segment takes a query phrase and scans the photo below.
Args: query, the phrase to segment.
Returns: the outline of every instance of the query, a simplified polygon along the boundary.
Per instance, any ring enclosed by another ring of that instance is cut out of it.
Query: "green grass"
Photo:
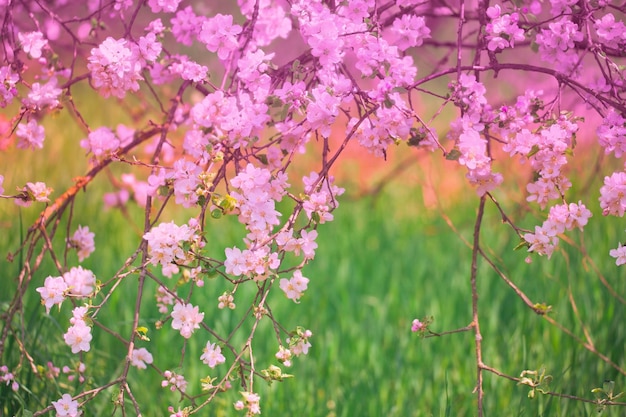
[[[336,416],[429,416],[476,415],[474,336],[468,332],[422,340],[409,331],[412,318],[434,315],[433,331],[439,332],[464,327],[471,321],[471,299],[469,277],[471,252],[446,223],[421,208],[420,201],[401,187],[391,188],[385,198],[344,201],[336,213],[336,221],[320,227],[319,247],[315,261],[303,270],[311,282],[299,306],[276,293],[269,299],[274,313],[288,330],[300,325],[313,331],[311,354],[297,359],[288,371],[296,377],[268,387],[259,379],[254,387],[261,393],[263,415]],[[590,389],[601,386],[604,379],[615,379],[618,391],[624,389],[624,377],[528,309],[483,261],[479,270],[480,314],[485,363],[515,377],[524,369],[537,369],[543,364],[554,378],[551,390],[593,399]],[[625,310],[600,284],[593,271],[584,269],[580,252],[563,243],[550,261],[538,257],[530,264],[523,263],[524,253],[512,251],[518,240],[499,220],[496,211],[489,209],[483,240],[507,275],[535,301],[554,306],[550,315],[582,337],[582,329],[568,302],[568,288],[597,348],[624,368]],[[487,373],[485,377],[485,415],[547,416],[596,415],[593,405],[550,397],[527,399],[528,388]],[[97,232],[97,250],[84,264],[105,281],[140,241],[114,211],[100,213],[98,223],[88,223],[90,213],[100,210],[98,200],[79,199],[75,208],[76,221],[83,220]],[[24,301],[29,348],[42,366],[50,357],[62,365],[73,358],[60,338],[67,325],[69,305],[47,317],[34,291],[46,275],[40,270]],[[596,213],[585,234],[586,246],[602,272],[620,294],[625,294],[624,274],[606,254],[620,237],[609,221]],[[84,359],[94,364],[86,371],[93,384],[101,383],[121,372],[124,345],[96,328],[91,350]],[[169,331],[154,329],[154,284],[149,285],[142,309],[148,314],[143,324],[150,328],[151,343],[143,344],[152,351],[159,369],[175,369],[183,339]],[[130,383],[146,415],[162,415],[168,405],[176,405],[178,397],[161,388],[157,372],[132,370]],[[130,330],[137,280],[131,276],[100,316],[104,323],[126,333]],[[206,323],[222,332],[233,328],[238,312],[218,312],[214,302],[224,287],[213,279],[192,300],[203,307]],[[60,397],[50,381],[42,382],[26,370],[23,384],[33,390],[32,396],[21,390],[19,395],[32,411]],[[208,371],[195,365],[206,337],[195,333],[186,347],[185,370],[192,392],[198,392],[198,381]],[[268,323],[262,327],[254,348],[260,368],[270,364],[278,346]],[[475,203],[469,202],[449,213],[462,236],[471,239]],[[216,248],[238,243],[232,224],[226,219],[218,221],[208,240]],[[111,397],[117,390],[111,389],[85,407],[88,416],[112,412]],[[208,408],[210,415],[235,415],[231,405],[237,398],[236,391]],[[9,299],[17,265],[3,262],[3,303]],[[1,361],[13,365],[17,358],[14,346]],[[0,403],[9,404],[9,391],[2,387]],[[57,392],[79,392],[60,384]],[[12,235],[18,235],[19,223],[11,227]],[[245,294],[236,302],[245,309]]]

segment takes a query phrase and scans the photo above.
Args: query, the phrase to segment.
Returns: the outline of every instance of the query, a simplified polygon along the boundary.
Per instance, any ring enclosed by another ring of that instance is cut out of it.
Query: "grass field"
[[[478,200],[471,189],[444,204],[455,232],[436,210],[425,209],[419,183],[402,174],[377,196],[352,200],[348,194],[342,200],[334,222],[320,226],[316,259],[302,271],[310,279],[309,288],[297,307],[278,290],[269,300],[274,314],[288,330],[300,325],[314,332],[310,355],[296,359],[288,372],[296,377],[270,386],[257,379],[255,387],[261,394],[263,415],[313,417],[471,416],[476,414],[474,336],[470,331],[422,340],[410,331],[412,319],[433,315],[432,331],[439,332],[466,327],[471,321],[470,263],[471,251],[462,240],[471,240]],[[495,263],[535,302],[553,306],[550,315],[581,339],[587,329],[595,347],[624,369],[626,306],[611,296],[579,249],[562,242],[551,260],[536,257],[531,264],[524,263],[525,252],[512,250],[519,243],[516,235],[503,224],[495,208],[488,204],[482,242]],[[483,261],[478,274],[480,317],[485,363],[513,377],[544,365],[553,378],[551,391],[593,399],[591,389],[602,386],[604,380],[615,380],[616,391],[626,391],[626,378],[564,333],[530,310]],[[53,177],[57,193],[72,184],[72,178],[86,172],[83,159],[66,157],[85,135],[68,120],[55,120],[57,131],[49,130],[44,151],[32,154],[24,152],[0,153],[5,189],[34,180]],[[96,234],[96,252],[82,264],[104,281],[112,276],[141,239],[119,212],[102,210],[101,195],[108,187],[101,177],[76,199],[73,224],[88,225]],[[47,316],[35,290],[48,274],[56,274],[46,260],[24,298],[24,335],[36,363],[45,366],[49,358],[62,365],[77,359],[61,339],[68,326],[69,304]],[[527,399],[529,388],[491,374],[485,374],[485,416],[596,416],[595,405],[547,396]],[[0,213],[0,311],[4,312],[13,294],[20,258],[10,264],[4,255],[18,247],[24,233],[37,217],[37,207],[19,210],[11,201],[1,200]],[[601,217],[593,196],[586,202],[595,212],[584,234],[585,248],[603,276],[622,298],[626,293],[625,269],[616,267],[608,252],[624,235],[617,220]],[[23,388],[15,396],[6,385],[0,385],[0,416],[29,415],[19,410],[44,408],[64,392],[79,393],[79,387],[63,378],[42,381],[24,365],[18,379]],[[169,330],[156,331],[155,285],[150,282],[142,305],[151,342],[144,344],[154,355],[158,369],[176,369],[183,339]],[[92,364],[85,374],[91,387],[108,382],[120,373],[125,347],[114,338],[95,329],[92,349],[84,358]],[[177,406],[177,396],[160,387],[161,377],[156,371],[131,369],[130,384],[146,416],[164,416],[169,405]],[[137,284],[131,276],[99,315],[102,322],[123,332],[130,332]],[[205,323],[223,333],[235,324],[238,312],[217,311],[216,300],[225,288],[218,280],[208,281],[202,292],[196,291],[193,300],[205,313]],[[219,248],[241,244],[242,227],[226,218],[213,222],[208,235],[208,246]],[[206,340],[195,334],[186,346],[185,371],[192,392],[199,392],[199,380],[207,371],[194,365]],[[276,341],[268,321],[261,326],[254,348],[258,364],[275,363]],[[118,392],[111,388],[85,407],[86,416],[114,415],[111,398]],[[216,416],[240,415],[231,405],[239,397],[235,390],[198,414]],[[119,114],[91,112],[89,124],[95,126],[124,120]],[[11,339],[0,362],[15,368],[19,359],[16,343]],[[496,192],[511,213],[516,213],[516,200],[507,198],[514,186]],[[532,228],[537,220],[515,218],[524,227]],[[567,235],[576,246],[582,244],[580,232]],[[243,309],[250,294],[239,293],[238,305]],[[603,415],[626,415],[623,409],[608,409]],[[141,212],[131,210],[130,216],[141,225]],[[63,242],[56,238],[57,249],[62,253]],[[119,175],[120,166],[111,167]]]
[[[297,359],[288,371],[296,377],[268,387],[262,380],[255,383],[262,397],[263,416],[444,416],[475,415],[475,364],[473,332],[421,339],[409,331],[412,318],[433,315],[432,331],[439,332],[464,327],[471,322],[471,298],[469,276],[471,251],[445,221],[423,208],[418,190],[393,184],[381,196],[353,201],[345,199],[336,214],[336,221],[321,227],[316,260],[303,271],[311,279],[308,290],[298,307],[277,292],[270,301],[274,313],[288,329],[300,325],[313,331],[311,354]],[[513,292],[483,262],[479,271],[480,311],[485,363],[515,377],[523,370],[545,366],[554,379],[550,390],[592,399],[591,388],[600,387],[605,379],[615,380],[617,391],[625,390],[625,378],[523,305]],[[580,251],[564,244],[550,261],[536,257],[530,265],[523,262],[525,253],[513,251],[518,239],[500,222],[498,214],[491,208],[486,217],[485,245],[503,271],[535,301],[554,306],[551,316],[583,338],[582,321],[589,330],[596,347],[624,368],[625,307],[609,295],[591,268],[582,261]],[[487,373],[485,380],[485,416],[597,416],[595,405],[551,397],[527,398],[528,388]],[[79,199],[73,215],[96,231],[96,252],[83,265],[94,270],[101,280],[111,275],[139,241],[116,212],[101,211],[100,201]],[[68,309],[46,315],[34,290],[34,284],[26,298],[26,329],[36,361],[50,355],[61,364],[73,358],[61,337],[67,325]],[[596,212],[585,235],[586,246],[602,273],[619,294],[626,294],[624,274],[606,254],[621,234]],[[155,371],[131,370],[131,385],[147,416],[163,415],[168,405],[176,405],[177,397],[160,387],[161,378]],[[93,383],[105,383],[120,371],[124,348],[118,341],[95,330],[89,360],[98,360],[86,373]],[[179,336],[154,329],[154,322],[146,321],[152,340],[148,345],[160,370],[177,367],[175,351],[183,346]],[[122,331],[130,329],[136,286],[130,282],[101,314],[102,320]],[[222,292],[217,281],[208,281],[202,293],[193,295],[206,314],[204,320],[219,331],[232,328],[237,312],[217,314],[215,298]],[[19,381],[34,392],[19,392],[30,410],[42,407],[68,389],[63,384],[39,383],[31,373],[28,381]],[[471,240],[476,201],[469,200],[447,212],[461,236]],[[17,209],[3,209],[3,254],[19,241],[19,222],[14,221]],[[236,244],[239,237],[227,219],[217,223],[208,243],[217,247]],[[254,346],[257,361],[272,360],[277,345],[268,324]],[[109,415],[112,411],[111,397],[117,391],[111,390],[86,406],[86,415]],[[8,301],[18,265],[7,263],[3,256],[1,303]],[[234,393],[204,410],[203,415],[229,416],[238,414],[231,408],[238,395]],[[187,347],[187,366],[199,358],[204,338],[192,337]],[[184,371],[189,381],[203,377],[205,370],[192,367]],[[142,309],[155,312],[153,292],[149,290]],[[9,390],[1,387],[0,402],[8,415]],[[14,365],[16,350],[11,348],[1,362]],[[623,409],[608,410],[605,415],[624,415]],[[573,313],[569,293],[576,304],[578,317]],[[199,384],[193,381],[189,388],[198,392]],[[23,230],[32,220],[24,217]],[[46,273],[40,271],[36,276],[42,281]],[[577,242],[581,237],[575,232],[571,238]],[[97,222],[88,222],[97,213]]]

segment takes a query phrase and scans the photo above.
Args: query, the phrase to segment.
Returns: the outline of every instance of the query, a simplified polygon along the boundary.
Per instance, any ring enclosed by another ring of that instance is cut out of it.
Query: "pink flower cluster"
[[[12,103],[13,98],[18,95],[18,91],[16,85],[19,80],[19,75],[13,72],[10,66],[0,66],[0,108],[3,108]]]
[[[519,17],[518,13],[502,14],[500,5],[495,5],[487,8],[487,15],[491,21],[486,25],[486,29],[488,44],[487,46],[490,51],[496,51],[505,49],[509,47],[514,48],[516,40],[518,42],[525,40],[524,31],[518,25]]]
[[[187,339],[190,338],[194,331],[200,328],[200,324],[204,317],[204,313],[199,312],[198,307],[188,304],[176,302],[171,314],[172,320],[172,328],[179,331],[182,336]]]
[[[46,308],[48,314],[53,305],[61,305],[65,298],[69,295],[80,297],[87,297],[91,295],[95,288],[96,278],[92,271],[80,267],[72,267],[70,270],[59,277],[48,276],[44,282],[44,286],[36,289],[40,294],[42,301]]]
[[[3,366],[0,366],[0,383],[5,383],[8,387],[8,385],[12,385],[11,386],[12,391],[17,392],[19,389],[19,384],[15,379],[15,375],[14,377],[13,373],[9,372],[9,368],[5,365],[1,365]]]
[[[410,14],[405,14],[395,19],[390,29],[391,37],[391,43],[396,46],[401,52],[413,47],[421,46],[426,38],[430,38],[430,30],[426,25],[425,18],[422,16],[417,16]]]
[[[194,243],[199,247],[204,246],[196,232],[196,228],[195,224],[178,226],[173,222],[169,222],[160,224],[144,234],[143,238],[148,242],[148,253],[150,257],[149,262],[153,265],[161,264],[163,275],[170,277],[175,273],[180,272],[177,263],[186,263],[193,258],[192,254],[183,249],[181,245]]]
[[[597,35],[601,43],[609,47],[617,49],[623,48],[626,43],[626,26],[623,21],[616,21],[615,17],[612,13],[608,13],[601,18],[595,21],[594,26]]]
[[[17,148],[27,149],[25,148],[38,149],[43,148],[43,144],[45,137],[45,132],[44,127],[38,124],[36,120],[32,119],[25,124],[23,123],[19,124],[15,135],[21,140],[17,144]]]
[[[242,30],[241,26],[233,23],[233,17],[229,15],[218,14],[203,21],[200,32],[197,39],[204,44],[209,51],[216,52],[219,58],[224,61],[228,59],[233,52],[239,47],[238,36]]]
[[[334,178],[330,177],[326,179],[322,179],[317,172],[311,172],[309,176],[303,177],[303,181],[305,188],[305,194],[309,197],[303,202],[303,207],[309,219],[321,224],[335,219],[331,212],[340,205],[336,198],[344,193],[345,189],[339,187],[333,184]]]
[[[577,54],[574,43],[583,41],[583,35],[578,26],[568,17],[564,16],[548,24],[548,29],[542,29],[537,35],[535,41],[539,46],[539,50],[542,60],[555,65],[556,70],[565,74],[577,73],[580,69],[578,52]]]
[[[169,312],[169,306],[174,304],[175,300],[174,296],[163,286],[158,286],[156,293],[156,300],[159,313],[165,314]]]
[[[603,211],[603,215],[611,215],[621,217],[623,217],[626,210],[626,172],[616,172],[611,175],[604,178],[604,184],[600,189],[600,206]]]
[[[36,31],[34,32],[30,32],[24,33],[22,32],[18,33],[18,38],[22,46],[23,51],[27,54],[34,59],[38,59],[42,57],[42,50],[48,45],[48,41],[41,32]]]
[[[295,335],[291,337],[286,339],[286,341],[289,346],[290,353],[294,356],[307,355],[311,346],[309,340],[313,335],[309,329],[305,330],[299,327],[298,327]]]
[[[602,124],[598,127],[596,132],[598,137],[599,144],[604,148],[606,154],[614,153],[615,158],[621,158],[626,152],[626,119],[614,109],[610,108],[603,120]]]
[[[490,121],[493,117],[485,96],[486,91],[484,85],[476,80],[473,75],[461,74],[457,83],[451,83],[455,104],[464,110],[465,114],[454,122],[449,136],[456,137],[456,145],[459,153],[458,162],[468,169],[466,176],[470,183],[475,186],[477,194],[481,196],[498,186],[503,180],[502,174],[492,172],[492,159],[488,154],[487,141],[482,132],[485,127],[485,122]]]
[[[165,370],[163,374],[166,379],[161,382],[161,386],[165,388],[169,386],[171,391],[179,390],[183,393],[186,391],[188,383],[183,375],[173,372],[169,370]]]
[[[247,409],[247,415],[250,416],[258,414],[261,414],[260,401],[260,397],[258,394],[251,392],[241,392],[243,399],[235,402],[234,407],[236,410],[240,410]]]
[[[291,279],[286,279],[284,278],[280,280],[280,288],[284,291],[286,296],[293,301],[297,302],[307,288],[309,279],[303,276],[301,270],[295,270]]]
[[[508,143],[502,148],[512,156],[516,154],[529,161],[532,168],[538,175],[537,180],[527,185],[527,191],[529,192],[528,201],[535,201],[544,209],[549,200],[562,198],[563,193],[571,187],[571,183],[564,174],[563,170],[568,161],[567,156],[573,145],[573,137],[578,129],[577,123],[562,116],[557,122],[546,128],[542,128],[537,133],[524,128],[514,131],[509,131]]]
[[[71,347],[72,353],[76,354],[82,351],[87,352],[90,350],[90,343],[92,339],[91,328],[86,322],[88,307],[77,307],[72,311],[73,316],[70,320],[71,325],[68,330],[64,335],[64,339],[66,344]]]
[[[551,207],[548,217],[541,226],[536,226],[534,233],[526,233],[523,237],[525,241],[529,244],[528,252],[533,252],[550,257],[558,243],[558,235],[578,227],[581,231],[587,223],[592,214],[581,201],[578,204],[574,203],[557,205]]]
[[[112,95],[119,98],[124,98],[127,91],[136,91],[140,88],[138,82],[143,79],[141,72],[143,68],[142,56],[138,46],[124,39],[115,39],[109,36],[96,48],[92,49],[91,54],[88,59],[88,68],[91,72],[92,81],[95,88],[99,89],[100,93],[105,97]]]
[[[56,108],[60,104],[59,100],[62,90],[57,87],[58,81],[56,77],[52,77],[44,84],[37,82],[33,83],[27,96],[23,101],[24,105],[30,109],[38,111],[47,108]]]

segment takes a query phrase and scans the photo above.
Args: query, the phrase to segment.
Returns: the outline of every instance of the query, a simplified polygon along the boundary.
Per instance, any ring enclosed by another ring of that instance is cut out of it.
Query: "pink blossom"
[[[0,367],[0,382],[5,382],[7,386],[11,383],[11,389],[16,393],[19,389],[19,385],[14,376],[13,373],[9,372],[9,368],[5,365],[1,366]]]
[[[418,319],[414,319],[412,323],[411,330],[412,332],[416,332],[420,331],[425,328],[425,325]]]
[[[283,7],[279,4],[273,4],[273,2],[260,2],[260,6],[256,18],[256,22],[254,29],[253,41],[257,47],[261,47],[269,45],[273,41],[278,38],[287,38],[292,29],[292,23],[290,18],[286,13]],[[246,14],[247,19],[252,19],[251,11]],[[254,1],[248,1],[248,4],[254,4]],[[254,11],[254,6],[251,10]]]
[[[96,157],[105,156],[114,152],[120,147],[120,141],[112,130],[103,126],[89,133],[88,138],[80,141],[80,146],[85,149]]]
[[[67,394],[63,394],[60,400],[51,402],[54,407],[56,412],[56,417],[78,417],[82,415],[82,411],[78,411],[78,401],[72,399],[71,395]]]
[[[48,41],[41,32],[35,31],[37,32],[18,33],[18,38],[22,46],[23,51],[31,56],[32,58],[37,59],[41,58],[42,54],[42,49],[48,45]]]
[[[36,291],[40,293],[42,301],[46,308],[46,313],[49,313],[52,306],[56,304],[60,306],[64,300],[68,289],[68,286],[63,277],[56,277],[48,276],[44,282],[44,286],[36,289]]]
[[[181,56],[179,62],[173,63],[170,67],[170,71],[174,74],[180,75],[182,79],[196,82],[200,82],[208,77],[208,68],[195,62],[190,60],[185,56]]]
[[[156,300],[158,309],[160,313],[165,314],[169,312],[168,306],[174,304],[175,299],[173,295],[163,286],[158,286],[156,294]]]
[[[87,297],[95,290],[96,278],[93,272],[79,266],[77,267],[73,267],[67,272],[63,274],[63,278],[67,284],[70,294],[81,297]]]
[[[33,83],[27,97],[24,101],[25,105],[33,109],[39,110],[47,107],[54,108],[59,105],[59,97],[63,90],[57,87],[57,77],[52,77],[45,85],[38,82]]]
[[[239,46],[237,36],[242,32],[242,27],[233,23],[233,16],[218,14],[217,15],[204,21],[198,39],[200,42],[204,43],[208,50],[212,52],[217,52],[218,56],[221,60],[226,60]]]
[[[313,259],[315,255],[315,250],[318,246],[315,241],[318,235],[316,230],[307,231],[302,229],[301,234],[301,238],[297,239],[294,245],[293,251],[297,255],[299,255],[301,250],[303,254],[305,259]]]
[[[246,260],[243,253],[239,248],[234,247],[225,249],[226,259],[224,263],[226,273],[231,275],[238,276],[248,272],[248,269],[246,264]]]
[[[284,278],[280,280],[280,287],[285,293],[288,298],[293,300],[297,302],[307,288],[309,280],[308,278],[302,276],[302,272],[299,270],[295,270],[292,278],[288,280]]]
[[[312,92],[313,100],[308,104],[306,118],[312,129],[319,129],[320,133],[325,137],[329,137],[330,133],[330,127],[333,123],[335,118],[338,114],[340,102],[340,98],[330,94],[325,86],[321,85],[313,88]]]
[[[151,32],[144,36],[140,37],[138,44],[141,55],[146,61],[151,62],[156,60],[162,51],[162,47],[161,43],[157,41],[155,33]]]
[[[94,238],[95,234],[92,232],[90,232],[88,227],[79,225],[77,229],[71,238],[68,238],[68,244],[77,250],[78,258],[79,262],[81,262],[91,254],[95,249]]]
[[[612,215],[622,217],[626,209],[626,172],[616,172],[609,176],[605,176],[604,180],[604,184],[600,189],[600,206],[603,210],[603,215]]]
[[[563,192],[571,187],[571,183],[561,175],[561,176],[554,178],[540,178],[535,182],[527,184],[526,188],[529,194],[526,201],[536,201],[543,210],[549,200],[557,199],[561,197],[561,192]]]
[[[258,394],[251,392],[240,392],[243,397],[243,401],[239,401],[235,403],[235,408],[239,410],[246,408],[248,409],[248,415],[261,414],[260,403],[260,397]]]
[[[333,20],[329,20],[324,30],[313,35],[308,38],[308,42],[311,47],[311,54],[319,59],[320,64],[323,66],[328,66],[338,64],[343,59],[344,53],[342,49],[344,43],[343,39],[338,36],[338,31]]]
[[[550,258],[559,239],[555,236],[550,236],[546,230],[543,227],[537,226],[535,228],[535,233],[526,233],[523,237],[526,242],[529,243],[529,247],[528,252],[534,252],[540,255],[547,255],[548,258]]]
[[[161,12],[172,13],[176,11],[181,0],[148,0],[148,4],[150,7],[152,12],[157,13]]]
[[[310,330],[306,330],[301,333],[298,333],[299,337],[295,341],[289,338],[285,341],[290,344],[290,348],[291,352],[294,356],[307,355],[311,344],[308,340],[312,337],[312,333]]]
[[[524,31],[518,25],[519,16],[518,13],[502,14],[499,4],[487,9],[487,14],[490,20],[486,27],[488,43],[488,50],[495,51],[510,47],[513,48],[516,40],[520,42],[524,40]]]
[[[393,43],[401,52],[411,47],[421,46],[424,40],[430,37],[430,29],[425,25],[425,17],[405,14],[395,19],[390,30],[393,37]]]
[[[148,243],[148,253],[150,257],[150,263],[154,265],[161,264],[163,268],[164,275],[170,277],[174,273],[178,272],[178,268],[175,262],[186,260],[187,255],[180,245],[184,242],[189,242],[196,241],[197,237],[194,232],[194,230],[187,225],[178,226],[173,222],[160,224],[149,231],[143,237]]]
[[[270,63],[275,54],[274,53],[266,54],[262,49],[258,49],[255,51],[248,51],[239,59],[238,64],[239,71],[237,75],[240,79],[248,84],[251,84],[257,82],[261,75],[267,71]]]
[[[43,144],[45,137],[45,132],[44,127],[38,124],[36,120],[32,119],[26,124],[22,123],[18,125],[16,134],[21,140],[17,143],[17,147],[23,149],[28,148],[35,149],[39,148],[39,149],[43,148]]]
[[[218,365],[225,362],[225,357],[221,352],[221,348],[214,343],[207,342],[206,346],[203,349],[203,353],[200,358],[202,362],[206,364],[211,368],[213,368]]]
[[[191,46],[195,37],[201,32],[204,17],[198,16],[194,13],[190,5],[184,8],[184,9],[177,11],[175,17],[171,19],[171,30],[177,42],[187,46]]]
[[[603,120],[602,124],[598,127],[596,132],[598,137],[599,144],[604,148],[606,154],[614,153],[615,157],[620,158],[626,153],[626,119],[611,107]]]
[[[184,376],[168,370],[166,370],[163,374],[166,379],[161,382],[161,386],[164,387],[170,386],[171,391],[179,390],[184,393],[186,390],[188,384],[184,377]]]
[[[0,66],[0,107],[3,108],[12,102],[13,98],[17,96],[18,92],[16,85],[19,80],[19,75],[14,73],[13,72],[10,66]]]
[[[578,55],[575,50],[575,43],[583,40],[583,33],[579,30],[578,26],[567,17],[564,16],[553,22],[549,23],[548,29],[543,29],[536,35],[536,42],[539,46],[539,51],[541,55],[541,59],[546,62],[554,63],[557,70],[564,73],[570,73],[576,69],[578,59]]]
[[[550,0],[551,8],[551,12],[552,16],[557,16],[563,14],[572,14],[572,8],[577,2],[577,0]]]
[[[499,173],[495,173],[491,171],[491,167],[487,167],[483,169],[468,170],[466,177],[472,185],[476,187],[476,192],[478,196],[482,196],[486,193],[491,191],[503,182],[503,176]]]
[[[4,192],[3,184],[4,180],[4,176],[2,175],[0,175],[0,194],[1,196]]]
[[[608,13],[601,18],[596,20],[593,27],[596,29],[596,33],[601,42],[606,45],[613,48],[619,48],[626,43],[626,25],[621,21],[615,21],[615,17],[612,13]]]
[[[64,335],[65,343],[71,347],[72,353],[76,354],[77,353],[83,351],[88,352],[90,349],[90,343],[92,339],[91,331],[91,327],[87,325],[84,321],[80,320],[75,320],[75,322],[68,330]]]
[[[289,367],[290,367],[292,363],[291,364],[292,353],[290,350],[281,345],[280,347],[279,345],[279,350],[275,355],[279,362],[281,362],[284,366]]]
[[[14,200],[17,205],[24,207],[29,207],[33,201],[42,202],[49,202],[49,196],[54,189],[47,187],[45,183],[41,182],[31,183],[33,182],[29,182],[21,189],[21,193],[20,197]]]
[[[198,307],[193,305],[176,302],[176,303],[171,314],[172,320],[172,328],[180,331],[180,332],[183,337],[188,339],[193,334],[194,330],[200,328],[199,323],[201,323],[204,317],[204,313],[200,313]]]
[[[141,75],[142,65],[139,59],[140,57],[139,46],[130,43],[125,39],[116,40],[111,37],[107,37],[97,48],[93,48],[89,57],[87,67],[91,71],[92,81],[95,87],[100,90],[101,94],[105,97],[113,95],[119,98],[124,98],[127,91],[137,91],[139,87],[138,81],[143,79]]]
[[[116,192],[110,193],[104,193],[103,198],[104,204],[106,208],[122,207],[126,204],[129,199],[130,195],[128,190],[123,189]]]
[[[146,369],[148,364],[153,364],[153,357],[150,353],[146,348],[140,348],[138,349],[133,349],[130,360],[130,364],[140,369]]]
[[[228,292],[224,292],[221,296],[218,297],[218,307],[219,309],[223,309],[227,307],[232,310],[236,308],[236,304],[234,302],[234,298],[233,294]]]
[[[621,243],[618,248],[609,250],[609,253],[611,257],[616,258],[616,264],[617,266],[621,265],[626,264],[626,246],[622,246]]]

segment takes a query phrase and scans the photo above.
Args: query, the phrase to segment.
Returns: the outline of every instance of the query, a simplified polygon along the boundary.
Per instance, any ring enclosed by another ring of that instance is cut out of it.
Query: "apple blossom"
[[[59,400],[51,402],[57,412],[56,417],[78,417],[82,415],[82,411],[78,410],[78,401],[72,399],[72,397],[68,394],[64,394]]]

